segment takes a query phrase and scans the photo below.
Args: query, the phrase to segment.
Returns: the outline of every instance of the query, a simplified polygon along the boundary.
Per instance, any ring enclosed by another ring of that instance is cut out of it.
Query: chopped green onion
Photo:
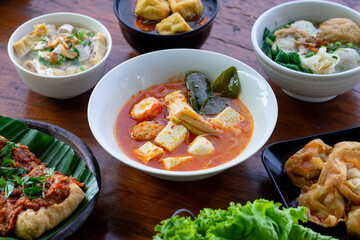
[[[304,56],[307,58],[314,56],[315,54],[315,53],[311,51],[309,52]]]
[[[39,58],[38,59],[41,65],[45,66],[45,62],[43,57],[39,56]]]
[[[69,42],[68,45],[70,47],[72,47],[72,42]]]
[[[81,43],[83,46],[90,45],[90,41],[87,39],[86,39]]]
[[[335,51],[331,50],[327,52],[329,53],[330,54],[331,54]]]
[[[335,46],[340,47],[342,46],[340,45],[342,45],[340,41],[336,41],[335,44]]]
[[[81,30],[77,32],[77,36],[81,41],[84,37],[84,32],[85,31]]]
[[[332,58],[337,59],[338,59],[338,57],[334,55],[333,54]]]
[[[44,37],[42,37],[38,40],[41,41],[46,41],[46,38]]]
[[[93,37],[95,35],[90,32],[88,32],[85,34],[89,37]]]
[[[87,70],[82,66],[81,66],[78,68],[82,71],[83,71]]]

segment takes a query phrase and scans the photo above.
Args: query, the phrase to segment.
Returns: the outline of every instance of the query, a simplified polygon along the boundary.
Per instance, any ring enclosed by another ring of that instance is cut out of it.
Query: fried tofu
[[[245,119],[244,118],[244,117],[236,111],[230,107],[227,107],[219,114],[214,118],[210,121],[224,128],[225,127],[230,127],[236,125]]]
[[[136,4],[135,13],[138,16],[144,19],[151,20],[160,20],[164,19],[169,16],[170,10],[169,3],[165,0],[138,0]]]
[[[163,147],[169,151],[171,152],[172,151],[185,141],[186,137],[187,137],[188,131],[185,127],[179,124],[176,124],[170,121],[169,121],[165,128],[158,134],[154,141],[157,144]]]
[[[159,34],[164,35],[170,35],[178,33],[187,32],[192,30],[192,29],[189,25],[179,13],[173,13],[173,14],[163,20],[159,23],[157,23],[155,27]]]
[[[212,143],[206,138],[201,136],[197,136],[190,145],[188,149],[188,152],[194,155],[200,155],[200,156],[204,155],[208,155],[212,153],[215,149]]]
[[[13,49],[16,54],[20,57],[22,57],[28,53],[37,43],[41,37],[45,36],[48,32],[48,30],[45,24],[45,23],[37,25],[34,26],[34,30],[30,33],[22,38],[17,42],[13,45]]]
[[[201,0],[168,0],[171,9],[174,13],[176,12],[180,14],[183,18],[187,20],[191,20],[199,16],[203,13],[203,6],[201,2]]]
[[[149,97],[140,101],[139,103],[135,104],[130,114],[134,119],[139,120],[152,119],[156,117],[162,112],[163,106],[158,100],[153,97]]]
[[[106,39],[104,35],[100,32],[96,34],[95,34],[93,38],[94,43],[91,46],[90,58],[89,62],[93,64],[94,65],[101,61],[104,57],[106,53]]]
[[[191,159],[193,157],[191,156],[185,156],[183,157],[173,157],[163,158],[162,161],[166,169],[169,170]]]
[[[164,152],[164,150],[162,148],[155,145],[150,142],[147,142],[139,148],[134,150],[135,152],[146,164],[151,160],[157,157],[162,155]]]
[[[213,134],[221,133],[221,129],[215,124],[211,123],[195,112],[192,108],[187,102],[185,97],[180,90],[171,93],[165,96],[164,100],[169,112],[169,116],[170,120],[176,123],[184,125],[190,131],[195,133],[199,135],[200,134],[208,133]]]

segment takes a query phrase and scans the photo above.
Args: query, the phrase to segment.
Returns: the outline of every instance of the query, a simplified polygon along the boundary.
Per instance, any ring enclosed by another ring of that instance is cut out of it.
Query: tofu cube
[[[158,100],[153,97],[149,97],[142,100],[138,103],[134,105],[133,109],[131,110],[131,114],[134,119],[139,120],[151,119],[155,118],[162,112],[163,106]]]
[[[159,133],[155,139],[155,143],[165,148],[166,149],[171,152],[172,151],[182,143],[183,143],[188,133],[187,129],[183,126],[179,124],[176,124],[170,121],[169,121],[165,128]]]
[[[144,19],[151,20],[161,20],[165,18],[169,15],[170,11],[169,3],[165,0],[137,0],[136,6],[135,9],[135,14],[140,17]]]
[[[194,140],[190,145],[188,149],[188,152],[194,155],[208,155],[212,153],[215,149],[213,145],[209,140],[204,137],[200,136],[199,136],[194,139]]]
[[[180,90],[171,93],[165,96],[164,100],[168,109],[169,117],[173,122],[182,124],[192,132],[199,135],[206,133],[216,134],[221,132],[218,126],[208,121],[194,111],[191,106],[187,102],[185,97]]]
[[[180,165],[180,164],[189,160],[193,157],[191,156],[185,156],[183,157],[173,157],[163,158],[162,161],[166,169],[169,170],[175,167],[176,166]]]
[[[210,121],[224,128],[225,127],[230,127],[235,125],[239,123],[244,120],[244,117],[236,111],[230,107],[228,107],[225,109],[219,114],[214,118]]]
[[[155,145],[150,142],[147,142],[139,148],[135,150],[135,152],[146,164],[151,160],[157,157],[162,155],[164,152],[164,150],[162,148]]]
[[[188,20],[192,20],[197,17],[201,15],[203,12],[203,6],[201,2],[201,0],[168,0],[172,12],[178,12],[184,19]]]
[[[162,22],[157,23],[155,27],[159,34],[164,35],[170,35],[178,33],[187,32],[192,30],[192,29],[189,25],[179,13],[173,13],[173,14],[161,21]]]
[[[58,31],[61,33],[67,33],[71,34],[74,28],[72,25],[68,24],[63,24],[63,25],[59,27]]]

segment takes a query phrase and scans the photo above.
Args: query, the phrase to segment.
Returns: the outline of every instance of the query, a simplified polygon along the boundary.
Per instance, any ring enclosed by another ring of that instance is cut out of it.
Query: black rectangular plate
[[[314,139],[319,138],[332,147],[337,143],[343,141],[356,141],[360,142],[360,126],[351,128],[321,134],[274,143],[266,147],[262,154],[262,161],[281,198],[285,207],[297,207],[297,203],[296,199],[300,194],[300,189],[292,184],[284,169],[284,165],[288,158],[302,148],[309,142]],[[346,227],[344,223],[339,223],[336,227],[330,228],[325,228],[308,222],[306,225],[316,231],[325,235],[329,235],[341,239],[351,239],[347,236]]]

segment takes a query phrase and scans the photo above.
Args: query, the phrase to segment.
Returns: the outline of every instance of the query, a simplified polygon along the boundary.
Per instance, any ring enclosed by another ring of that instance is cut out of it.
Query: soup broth
[[[44,24],[35,25],[33,31],[14,44],[13,49],[17,56],[17,60],[22,66],[28,70],[41,75],[50,76],[64,76],[79,73],[85,71],[98,63],[105,55],[107,49],[105,36],[100,32],[97,33],[89,28],[78,26],[74,26],[70,24],[55,25],[42,23]]]
[[[227,104],[244,117],[240,124],[233,128],[227,128],[223,130],[221,134],[211,135],[208,134],[204,135],[213,144],[215,151],[208,155],[203,156],[190,155],[187,151],[190,144],[198,135],[190,132],[183,143],[171,152],[167,151],[159,158],[150,161],[145,165],[160,169],[165,169],[161,159],[171,157],[192,156],[191,159],[175,167],[170,170],[184,171],[199,170],[214,167],[227,162],[235,158],[245,149],[249,142],[253,133],[253,120],[251,114],[245,105],[238,98],[234,99],[227,99]],[[130,133],[131,127],[139,122],[130,115],[135,104],[148,97],[153,97],[163,103],[165,96],[176,91],[181,90],[183,94],[187,92],[184,81],[180,81],[156,85],[152,87],[140,92],[131,98],[120,111],[115,124],[115,134],[117,142],[124,153],[134,160],[142,164],[146,163],[138,157],[134,150],[139,148],[147,141],[140,141],[133,139]],[[154,120],[164,126],[167,124],[169,114],[166,106],[159,115]],[[209,118],[207,115],[202,117]],[[150,142],[155,143],[152,139]]]

